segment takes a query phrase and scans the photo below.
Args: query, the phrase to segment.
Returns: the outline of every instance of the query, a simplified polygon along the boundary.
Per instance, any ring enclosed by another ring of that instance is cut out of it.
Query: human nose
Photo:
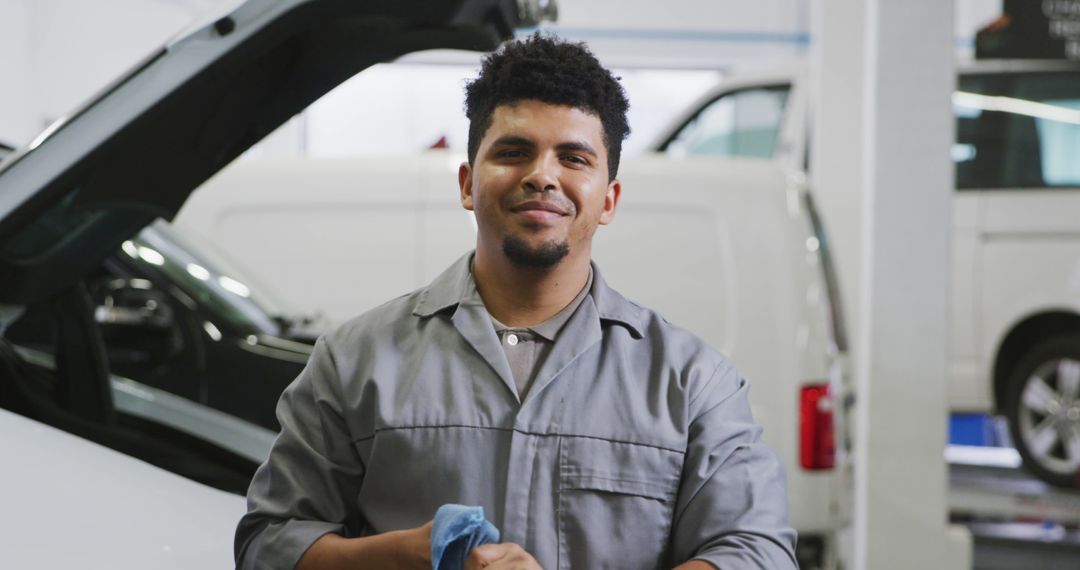
[[[558,158],[551,153],[542,153],[531,163],[528,171],[522,181],[522,185],[527,192],[549,192],[557,189],[558,185],[558,170],[560,166]]]

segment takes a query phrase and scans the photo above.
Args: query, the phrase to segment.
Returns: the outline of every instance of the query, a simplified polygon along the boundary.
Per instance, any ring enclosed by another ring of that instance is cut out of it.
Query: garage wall
[[[571,0],[560,3],[559,34],[572,39],[587,41],[609,65],[627,66],[716,68],[747,59],[789,59],[800,54],[808,43],[808,1],[804,0],[671,0],[660,2],[609,0]]]
[[[0,68],[5,75],[0,84],[0,138],[20,145],[25,144],[52,121],[70,112],[116,77],[153,52],[204,10],[217,4],[221,0],[105,0],[90,2],[83,0],[0,0],[0,31],[4,47],[0,54]]]
[[[3,40],[4,49],[0,51],[0,69],[4,75],[0,83],[0,141],[10,144],[23,144],[25,137],[31,136],[37,126],[30,109],[31,78],[30,67],[30,3],[11,0],[1,0],[0,5],[0,36]]]
[[[202,13],[231,0],[0,0],[0,33],[5,47],[0,53],[0,68],[4,74],[0,96],[0,139],[23,145],[55,118],[64,115],[153,50]],[[792,58],[804,53],[809,42],[809,0],[666,0],[561,0],[557,33],[571,39],[588,41],[605,62],[616,67],[700,68],[721,69],[729,65]],[[1002,0],[957,0],[957,38],[963,54],[976,28],[999,13]]]
[[[720,67],[752,61],[786,59],[803,54],[810,40],[810,0],[667,0],[662,2],[639,0],[561,0],[559,24],[555,27],[566,37],[587,41],[612,65],[640,65],[660,67]],[[970,54],[975,31],[1001,14],[1003,0],[956,0],[955,34],[961,58]]]
[[[468,54],[474,61],[467,65],[396,64],[376,66],[347,81],[312,105],[299,119],[283,127],[266,139],[253,153],[278,156],[298,154],[315,157],[335,157],[414,154],[429,148],[440,139],[445,147],[453,151],[465,152],[469,125],[464,114],[464,84],[478,73],[479,55]],[[619,76],[631,102],[628,118],[632,131],[623,148],[625,156],[644,151],[674,118],[720,79],[720,72],[707,70],[615,68],[614,73]]]

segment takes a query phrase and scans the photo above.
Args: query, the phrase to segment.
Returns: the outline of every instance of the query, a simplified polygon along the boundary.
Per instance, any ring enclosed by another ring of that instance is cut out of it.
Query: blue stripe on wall
[[[689,42],[776,44],[807,46],[811,43],[810,33],[795,32],[791,33],[743,31],[720,31],[677,29],[658,29],[638,28],[618,29],[550,26],[542,29],[563,37],[577,39],[602,39]],[[954,48],[974,48],[974,37],[955,38]],[[531,34],[539,28],[518,29],[518,37]]]
[[[613,39],[661,41],[743,43],[755,43],[801,45],[809,45],[809,35],[805,33],[793,33],[692,30],[678,29],[647,29],[641,28],[619,29],[567,27],[551,26],[542,29],[563,37],[597,39]],[[517,31],[519,36],[532,34],[538,28],[528,28]]]

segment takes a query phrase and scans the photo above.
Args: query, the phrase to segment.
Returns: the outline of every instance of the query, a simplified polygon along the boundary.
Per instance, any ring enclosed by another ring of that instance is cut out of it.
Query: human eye
[[[589,162],[586,158],[580,155],[574,154],[567,154],[562,156],[562,160],[569,163],[583,166],[587,166]]]
[[[519,149],[511,148],[507,148],[509,149],[504,149],[497,152],[496,156],[501,159],[516,159],[525,157],[525,152]]]

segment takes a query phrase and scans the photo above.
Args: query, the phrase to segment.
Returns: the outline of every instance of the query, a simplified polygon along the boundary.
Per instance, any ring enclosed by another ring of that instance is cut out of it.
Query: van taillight
[[[803,468],[809,470],[821,470],[834,468],[835,462],[835,451],[833,405],[828,384],[803,385],[800,395],[800,463]]]

